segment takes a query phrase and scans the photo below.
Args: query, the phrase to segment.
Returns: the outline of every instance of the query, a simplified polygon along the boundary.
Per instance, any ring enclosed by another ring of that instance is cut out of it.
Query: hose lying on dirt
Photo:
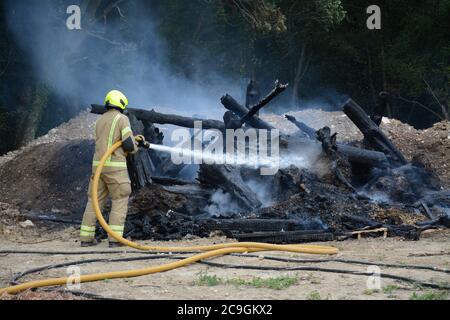
[[[91,282],[108,279],[128,278],[152,274],[172,270],[193,263],[210,258],[235,253],[240,253],[264,251],[280,251],[297,253],[318,254],[324,254],[328,255],[338,253],[338,249],[330,246],[308,245],[279,245],[260,243],[247,242],[237,243],[227,243],[203,246],[181,247],[146,246],[130,241],[115,233],[109,226],[103,217],[99,206],[98,197],[98,187],[100,176],[106,161],[112,153],[122,145],[122,141],[118,141],[110,148],[106,152],[101,159],[94,175],[92,189],[92,201],[96,216],[100,224],[109,235],[117,241],[134,249],[150,251],[176,252],[195,251],[205,251],[182,260],[158,266],[146,268],[112,272],[83,275],[79,278],[80,282]],[[29,289],[50,286],[65,285],[70,281],[68,277],[48,279],[33,281],[5,288],[0,289],[0,294],[6,293],[13,294]]]
[[[291,267],[264,266],[242,265],[229,264],[206,261],[200,261],[199,263],[214,267],[237,269],[259,270],[280,271],[314,271],[328,273],[347,274],[361,276],[372,276],[373,274],[369,272],[362,272],[351,270],[305,266]],[[88,264],[98,262],[126,262],[143,260],[166,259],[186,259],[182,256],[168,255],[146,255],[144,256],[127,258],[107,259],[100,258],[96,259],[82,260],[49,265],[35,268],[24,271],[14,276],[11,282],[12,284],[16,284],[18,280],[24,276],[42,271],[77,265]],[[450,286],[426,282],[412,278],[394,275],[393,274],[381,273],[381,277],[405,282],[429,288],[450,290]],[[286,260],[298,262],[331,262],[328,260],[302,260],[286,259]],[[443,270],[430,268],[429,271],[434,271],[448,273],[448,270]],[[401,265],[395,265],[399,268],[405,267]],[[339,262],[349,263],[344,260]],[[239,257],[245,257],[248,255],[242,255]],[[271,260],[266,258],[264,259]]]
[[[301,259],[287,258],[268,256],[264,256],[264,260],[269,260],[282,262],[303,263],[326,263],[333,262],[346,264],[367,265],[376,265],[380,267],[423,270],[445,273],[450,274],[450,269],[441,268],[432,266],[420,265],[398,264],[366,261],[364,260],[352,260],[335,258],[319,259]],[[118,251],[120,250],[112,251],[39,251],[31,250],[33,251],[23,250],[0,250],[0,255],[17,254],[55,255],[86,255],[119,254],[149,254],[157,256],[147,259],[165,259],[163,258],[171,259],[173,255],[162,252],[153,251],[151,252],[127,251]],[[257,255],[247,254],[229,254],[232,256],[243,258],[261,258]],[[93,259],[92,262],[103,261],[109,262],[120,261],[122,259]],[[138,257],[138,260],[145,260],[144,257]],[[87,263],[91,260],[83,260]],[[194,252],[182,252],[185,253],[196,253]],[[47,269],[43,267],[41,271]]]
[[[82,291],[64,290],[44,289],[40,291],[48,292],[64,294],[70,294],[83,298],[94,300],[121,300],[116,298],[111,298],[96,294]]]

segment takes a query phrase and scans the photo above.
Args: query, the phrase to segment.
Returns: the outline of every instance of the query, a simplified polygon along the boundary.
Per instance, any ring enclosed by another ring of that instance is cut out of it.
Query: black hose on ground
[[[275,267],[263,266],[241,265],[237,265],[211,262],[207,261],[200,261],[200,263],[214,267],[239,269],[260,270],[287,271],[312,271],[329,273],[348,274],[360,276],[373,276],[373,273],[355,271],[340,269],[333,269],[317,267],[309,267],[305,266],[297,267]],[[49,265],[24,271],[13,278],[13,284],[16,284],[18,279],[26,275],[46,270],[54,269],[62,267],[98,262],[127,262],[140,260],[161,259],[182,259],[186,258],[182,256],[164,255],[154,255],[152,256],[145,256],[129,258],[109,259],[95,259],[76,261],[58,264]],[[406,277],[383,273],[379,276],[386,278],[410,283],[429,288],[450,290],[450,286],[441,285],[422,281]],[[295,260],[290,262],[299,262],[299,259],[284,259],[287,260]],[[313,258],[304,261],[307,262],[314,262]],[[327,259],[320,262],[334,262]],[[438,271],[433,269],[432,269],[429,271]],[[249,255],[241,255],[245,257]],[[279,260],[279,258],[272,257],[274,258]]]
[[[348,264],[373,265],[384,267],[393,268],[410,269],[425,270],[450,274],[450,270],[431,266],[414,265],[394,264],[375,262],[360,260],[334,259],[301,259],[287,258],[268,256],[264,256],[264,259],[269,260],[282,262],[303,263],[321,263],[334,262]],[[16,250],[2,250],[0,254],[31,254],[54,255],[80,255],[87,254],[85,255],[100,254],[147,254],[161,256],[158,258],[166,258],[172,254],[162,252],[138,251],[79,251],[69,252],[71,251],[55,251],[51,252],[47,251],[38,251]],[[249,254],[230,254],[230,256],[253,258],[259,258],[259,255]],[[196,252],[184,252],[188,254],[192,254]],[[108,259],[107,261],[112,261]]]
[[[100,262],[126,262],[143,260],[164,259],[183,259],[187,257],[176,256],[174,255],[155,255],[153,256],[145,256],[130,258],[106,259],[99,258],[97,259],[80,260],[80,261],[62,263],[58,264],[53,264],[26,270],[22,272],[15,275],[10,282],[11,285],[16,285],[18,280],[26,275],[35,273],[47,270],[61,268],[76,265],[86,264]]]
[[[115,298],[111,298],[100,295],[87,292],[79,291],[64,290],[48,289],[41,289],[41,291],[46,292],[54,292],[64,294],[70,294],[84,298],[95,300],[122,300]]]
[[[373,273],[353,271],[352,270],[336,269],[332,269],[317,267],[272,267],[261,266],[241,265],[221,264],[223,263],[206,262],[202,261],[200,263],[215,267],[228,268],[239,269],[262,270],[289,271],[312,271],[330,273],[347,274],[363,276],[373,276]],[[443,285],[425,282],[411,278],[405,277],[389,274],[384,273],[380,273],[380,277],[392,279],[410,283],[425,287],[434,288],[432,289],[450,290],[450,286]]]

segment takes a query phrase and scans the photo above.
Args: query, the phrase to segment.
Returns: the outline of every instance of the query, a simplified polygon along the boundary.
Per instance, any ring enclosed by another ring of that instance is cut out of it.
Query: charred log
[[[386,156],[381,152],[363,149],[340,143],[337,143],[337,152],[341,155],[345,156],[349,162],[365,164],[376,167],[385,168],[389,166]],[[284,116],[291,122],[296,125],[301,132],[305,134],[308,138],[313,139],[317,139],[316,130],[299,121],[295,117],[288,115]]]
[[[223,232],[228,233],[232,231],[236,231],[242,233],[248,232],[267,231],[285,231],[304,230],[306,226],[297,220],[277,219],[207,219],[202,222],[201,225],[204,229],[211,231],[218,230]]]
[[[234,167],[227,165],[208,165],[202,164],[200,167],[198,179],[202,185],[214,188],[219,188],[229,193],[234,197],[241,207],[247,210],[251,210],[260,207],[261,203],[257,198],[255,194],[243,181],[239,168]]]
[[[249,111],[249,110],[237,102],[234,98],[227,94],[221,98],[221,103],[223,104],[226,109],[234,113],[239,117],[244,117]],[[259,118],[259,117],[255,115],[248,120],[248,124],[254,128],[258,129],[262,129],[271,130],[275,128],[265,121]]]
[[[344,176],[338,166],[337,161],[337,151],[338,149],[336,141],[336,133],[331,136],[331,131],[329,127],[325,127],[317,131],[317,138],[322,144],[322,148],[326,155],[327,154],[330,159],[333,170],[337,179],[346,186],[353,191],[356,192],[355,188],[348,181]]]
[[[223,131],[225,127],[222,121],[216,120],[196,118],[187,117],[171,114],[166,114],[157,112],[154,110],[146,110],[140,109],[128,108],[126,112],[129,115],[134,114],[137,119],[143,121],[148,121],[152,123],[163,124],[169,124],[189,128],[194,128],[195,121],[201,121],[203,129],[217,129]],[[103,105],[97,105],[93,104],[92,106],[91,113],[98,114],[102,114],[106,111]]]
[[[297,126],[297,127],[300,131],[301,132],[311,139],[316,139],[316,130],[310,127],[302,122],[297,120],[294,116],[289,115],[285,115],[286,119],[293,123],[293,124]]]
[[[388,101],[389,95],[388,93],[383,91],[382,93],[381,91],[377,97],[376,105],[372,114],[370,117],[373,122],[379,127],[381,124],[383,116],[389,114],[388,109],[389,109],[388,105]]]
[[[350,162],[364,164],[374,167],[385,168],[389,167],[389,164],[385,154],[375,151],[363,149],[355,147],[348,145],[337,143],[337,151],[340,155],[345,156],[348,160]]]
[[[163,145],[164,136],[162,132],[152,123],[148,121],[142,121],[144,127],[143,134],[147,141],[153,144],[159,145]],[[160,153],[159,153],[154,150],[150,149],[148,152],[153,163],[155,167],[158,167],[164,160]]]
[[[246,101],[245,105],[247,109],[250,109],[250,107],[256,104],[260,101],[260,94],[259,87],[257,83],[254,79],[251,79],[247,87],[246,94]]]
[[[277,96],[284,91],[285,91],[288,86],[287,84],[282,84],[276,80],[274,89],[265,97],[255,105],[251,106],[249,110],[245,107],[241,105],[234,99],[230,95],[225,95],[221,100],[222,104],[229,110],[236,114],[239,118],[239,120],[233,119],[233,121],[229,122],[231,128],[235,129],[239,128],[243,125],[248,122],[252,127],[260,129],[265,129],[269,130],[274,128],[272,126],[258,117],[257,114],[261,109],[269,103]]]
[[[240,242],[258,242],[278,244],[288,244],[305,242],[324,241],[333,241],[334,237],[333,233],[325,231],[317,230],[305,230],[303,231],[271,232],[258,232],[238,234],[234,234],[232,236]]]
[[[388,158],[391,163],[398,166],[407,164],[407,162],[403,155],[370,118],[362,108],[351,99],[349,99],[345,104],[343,108],[344,112],[360,130],[363,134],[366,142],[374,149],[384,153]]]
[[[275,86],[273,90],[265,97],[259,102],[255,105],[251,107],[249,112],[244,115],[240,120],[244,125],[247,122],[255,116],[262,108],[268,104],[277,96],[286,90],[288,86],[288,84],[281,84],[278,80],[275,82]]]
[[[383,227],[388,229],[388,234],[392,236],[399,236],[409,240],[419,240],[421,233],[425,228],[417,227],[413,225],[407,225],[403,224],[397,225],[380,223],[376,221],[362,217],[358,217],[349,215],[342,215],[341,218],[343,226],[347,227],[350,230],[361,230],[370,228],[371,229],[379,228]]]
[[[156,169],[148,151],[148,150],[139,149],[136,154],[130,155],[127,156],[127,166],[133,191],[136,191],[145,186],[152,183],[151,177],[155,174]],[[145,127],[141,121],[139,121],[133,114],[129,116],[130,120],[130,124],[134,134],[144,134]]]

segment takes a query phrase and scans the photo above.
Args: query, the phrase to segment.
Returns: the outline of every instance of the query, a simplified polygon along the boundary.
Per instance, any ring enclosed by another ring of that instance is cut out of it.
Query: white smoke
[[[258,200],[262,203],[262,207],[264,208],[269,207],[274,204],[273,203],[273,198],[271,192],[271,185],[267,183],[263,183],[255,180],[248,180],[250,181],[246,181],[246,185],[254,192]]]
[[[46,84],[55,92],[70,102],[76,108],[86,108],[92,103],[103,103],[104,94],[113,88],[123,90],[129,98],[131,107],[152,107],[162,109],[169,107],[181,114],[185,113],[190,115],[197,113],[213,118],[222,118],[223,110],[219,105],[219,99],[226,91],[238,97],[242,96],[243,83],[233,80],[225,79],[210,70],[194,70],[188,77],[170,70],[168,58],[169,54],[165,42],[160,36],[150,12],[146,11],[142,1],[125,2],[121,3],[122,22],[114,23],[101,20],[92,25],[83,11],[81,18],[82,30],[69,30],[66,25],[67,14],[66,9],[72,3],[64,0],[17,1],[9,0],[5,6],[8,26],[18,44],[24,52],[24,56],[31,56],[30,65],[39,80]]]
[[[230,194],[225,192],[219,188],[211,197],[209,205],[204,208],[204,211],[207,212],[213,216],[218,216],[225,213],[238,213],[240,210],[240,206],[235,202]]]

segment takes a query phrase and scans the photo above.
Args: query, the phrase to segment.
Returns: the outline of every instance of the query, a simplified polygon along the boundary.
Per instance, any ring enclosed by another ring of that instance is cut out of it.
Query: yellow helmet
[[[105,102],[105,106],[112,106],[117,107],[123,110],[125,110],[128,105],[128,100],[126,96],[121,92],[117,90],[112,90],[106,95]]]

